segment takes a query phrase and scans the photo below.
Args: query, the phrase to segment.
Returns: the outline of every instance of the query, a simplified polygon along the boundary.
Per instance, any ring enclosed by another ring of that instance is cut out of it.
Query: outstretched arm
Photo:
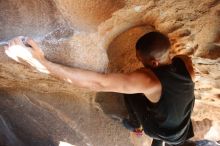
[[[80,69],[76,68],[72,68],[66,67],[62,65],[56,64],[49,61],[45,60],[45,62],[43,63],[52,75],[75,85],[79,87],[86,88],[91,90],[100,91],[107,91],[132,94],[133,93],[142,93],[147,90],[147,86],[153,85],[151,79],[147,76],[152,76],[150,73],[144,70],[140,70],[130,73],[111,73],[107,74],[95,72],[93,71]]]
[[[141,69],[134,72],[125,74],[119,73],[113,73],[107,74],[86,70],[76,68],[72,68],[51,62],[46,59],[45,58],[43,53],[36,43],[32,39],[27,39],[27,43],[30,47],[25,46],[23,42],[19,37],[9,42],[9,46],[5,47],[5,51],[8,56],[15,60],[19,62],[25,62],[31,65],[35,68],[41,72],[48,73],[56,77],[72,84],[79,87],[88,89],[96,91],[104,91],[124,93],[130,94],[135,93],[143,93],[149,96],[158,90],[158,86],[160,89],[160,83],[154,74],[149,70],[145,69]],[[154,102],[158,99],[149,99]]]

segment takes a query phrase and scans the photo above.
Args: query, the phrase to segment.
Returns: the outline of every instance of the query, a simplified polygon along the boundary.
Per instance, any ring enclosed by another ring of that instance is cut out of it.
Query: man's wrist
[[[43,65],[49,70],[50,67],[52,62],[51,62],[48,60],[44,58],[44,59],[41,60],[42,65]]]

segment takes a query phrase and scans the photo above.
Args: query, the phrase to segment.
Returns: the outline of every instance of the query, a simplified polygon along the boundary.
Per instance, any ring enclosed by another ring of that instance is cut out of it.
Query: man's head
[[[169,57],[169,53],[170,43],[168,37],[158,32],[151,32],[146,34],[139,39],[136,44],[136,54],[139,60],[147,67],[157,67],[164,64],[168,64],[170,61]]]

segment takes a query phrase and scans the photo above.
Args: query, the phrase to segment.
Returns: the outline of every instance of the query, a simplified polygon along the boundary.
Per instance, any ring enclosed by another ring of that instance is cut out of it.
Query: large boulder
[[[193,138],[197,140],[204,139],[220,140],[220,58],[220,0],[214,0],[184,0],[180,1],[176,0],[151,0],[147,1],[137,0],[108,0],[104,1],[98,0],[87,1],[67,0],[54,0],[49,1],[31,0],[27,1],[21,0],[0,0],[0,39],[1,43],[19,35],[27,35],[37,40],[45,54],[46,58],[50,61],[68,66],[91,70],[99,72],[130,72],[142,66],[135,56],[135,43],[142,35],[151,31],[160,31],[169,37],[172,45],[171,56],[179,54],[185,54],[192,57],[196,74],[196,84],[195,88],[196,102],[193,115],[195,130],[200,132]],[[123,95],[115,93],[101,93],[80,89],[70,84],[55,78],[50,75],[41,73],[29,66],[25,66],[17,63],[7,57],[1,44],[0,49],[0,145],[14,146],[25,145],[47,146],[52,145],[61,145],[65,142],[77,146],[111,146],[116,145],[120,146],[139,145],[149,145],[150,140],[146,138],[137,139],[121,126],[121,118],[127,114],[123,101]]]

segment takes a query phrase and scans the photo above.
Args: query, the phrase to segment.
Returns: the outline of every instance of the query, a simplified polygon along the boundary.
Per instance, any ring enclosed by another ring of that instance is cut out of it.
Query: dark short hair
[[[142,56],[149,57],[154,57],[155,53],[159,52],[158,51],[162,52],[161,51],[165,52],[166,51],[170,48],[170,42],[168,37],[159,32],[151,32],[146,34],[139,39],[136,44],[136,49]]]

